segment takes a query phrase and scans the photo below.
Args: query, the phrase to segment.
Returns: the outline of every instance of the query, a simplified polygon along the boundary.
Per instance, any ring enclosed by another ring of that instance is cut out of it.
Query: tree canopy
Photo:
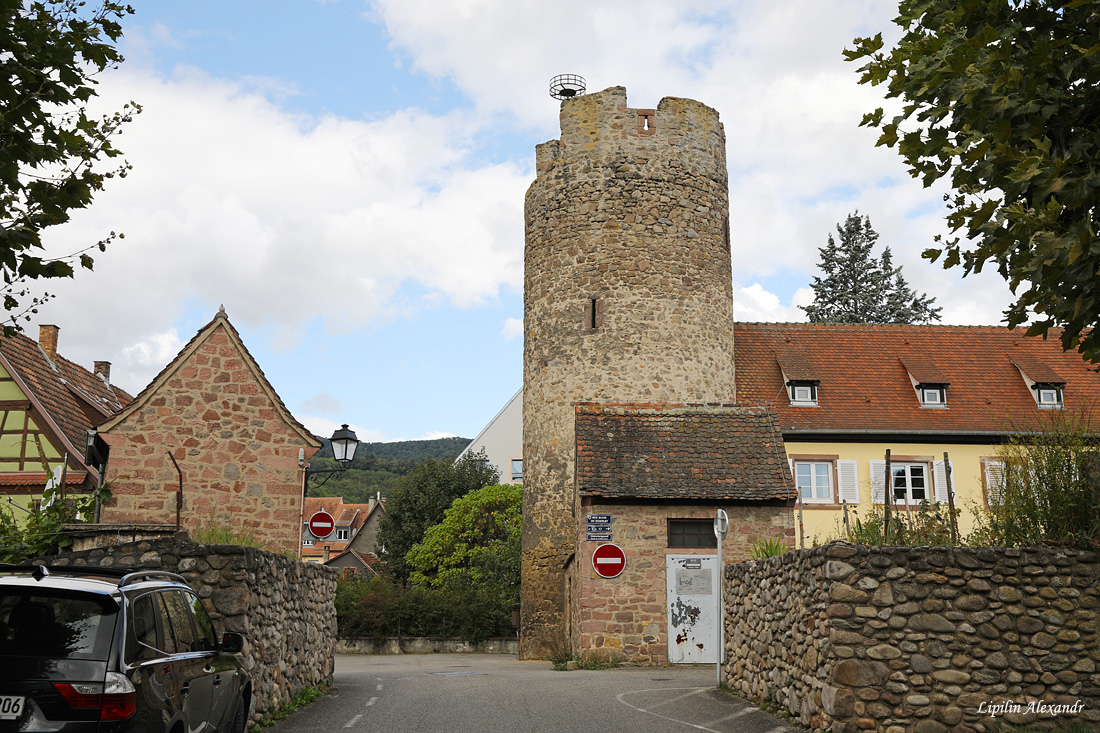
[[[412,571],[410,580],[417,583],[439,586],[456,581],[518,589],[520,566],[522,485],[488,485],[458,498],[446,512],[442,522],[428,529],[421,542],[415,544],[405,558]]]
[[[87,116],[87,104],[96,94],[96,75],[124,60],[115,45],[122,34],[120,19],[134,11],[130,6],[106,0],[91,8],[79,0],[0,0],[0,147],[0,268],[3,278],[4,333],[19,329],[19,317],[27,318],[49,295],[30,295],[29,280],[74,276],[74,263],[92,269],[91,249],[104,250],[115,233],[66,258],[42,258],[42,230],[68,222],[72,210],[87,207],[106,179],[125,175],[130,166],[124,162],[107,171],[97,164],[120,155],[111,140],[140,108],[131,102],[119,112],[99,119]]]
[[[900,112],[889,116],[880,108],[864,116],[861,125],[882,129],[877,144],[897,148],[912,174],[928,185],[944,177],[955,191],[947,198],[949,234],[923,253],[932,262],[943,258],[944,268],[961,266],[966,276],[993,262],[1017,298],[1004,314],[1010,327],[1031,322],[1027,335],[1046,334],[1051,327],[1062,327],[1061,341],[1064,349],[1078,348],[1087,360],[1100,363],[1100,240],[1096,235],[1100,212],[1100,133],[1100,1],[1090,0],[902,0],[895,22],[904,32],[894,48],[886,52],[881,35],[855,39],[855,48],[844,52],[848,61],[863,61],[861,83],[886,84],[886,97],[901,100]]]
[[[924,294],[915,294],[901,273],[901,267],[893,265],[891,249],[887,246],[878,260],[873,257],[873,250],[879,236],[872,227],[869,217],[862,217],[856,212],[849,215],[843,224],[837,224],[838,243],[830,233],[826,244],[819,249],[821,277],[815,276],[811,284],[815,296],[812,305],[801,307],[813,322],[874,323],[920,323],[939,320],[941,308],[934,306],[935,299]]]
[[[414,469],[400,479],[389,497],[379,531],[378,544],[381,549],[380,557],[388,563],[394,575],[401,580],[408,579],[409,571],[405,557],[415,544],[421,541],[429,528],[443,521],[447,510],[456,499],[485,486],[496,484],[499,480],[498,470],[489,464],[483,453],[465,455],[455,463],[434,459],[424,460]]]

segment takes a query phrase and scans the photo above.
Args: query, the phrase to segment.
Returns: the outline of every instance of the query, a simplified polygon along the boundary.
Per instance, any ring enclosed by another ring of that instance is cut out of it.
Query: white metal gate
[[[667,555],[666,560],[669,662],[674,663],[716,663],[718,659],[717,556],[691,555]]]

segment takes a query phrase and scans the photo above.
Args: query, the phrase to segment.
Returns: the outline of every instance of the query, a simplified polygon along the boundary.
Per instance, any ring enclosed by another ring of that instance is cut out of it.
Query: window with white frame
[[[1044,384],[1037,383],[1033,386],[1037,403],[1040,409],[1060,409],[1064,406],[1063,397],[1063,385],[1054,383]]]
[[[817,406],[817,382],[813,381],[797,380],[792,380],[787,383],[790,401],[793,406]]]
[[[350,539],[350,528],[337,528],[335,531],[335,541],[346,541]]]
[[[800,461],[795,460],[794,465],[795,480],[803,503],[834,503],[833,482],[833,466],[832,462]]]
[[[919,504],[924,501],[932,501],[929,491],[928,470],[927,464],[921,463],[891,463],[891,482],[893,489],[893,499],[895,504]]]
[[[523,459],[511,459],[511,476],[513,481],[521,481],[523,478]]]
[[[946,407],[946,385],[938,384],[918,384],[917,389],[922,407]]]

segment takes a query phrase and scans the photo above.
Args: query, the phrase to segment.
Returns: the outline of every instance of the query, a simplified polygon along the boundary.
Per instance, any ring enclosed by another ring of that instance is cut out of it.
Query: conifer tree
[[[811,286],[816,297],[810,306],[801,306],[812,322],[865,323],[923,323],[939,320],[942,308],[934,306],[935,299],[925,294],[918,294],[911,289],[901,273],[901,267],[893,266],[891,249],[887,246],[877,261],[872,255],[879,236],[872,227],[869,217],[860,217],[857,211],[837,226],[838,241],[830,234],[826,245],[819,249],[821,277],[814,276]]]

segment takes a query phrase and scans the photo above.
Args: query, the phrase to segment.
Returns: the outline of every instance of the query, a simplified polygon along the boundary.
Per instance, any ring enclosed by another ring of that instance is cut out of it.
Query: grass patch
[[[266,544],[252,528],[239,528],[223,525],[205,524],[196,530],[189,533],[191,540],[199,544],[216,544],[249,546],[264,550],[267,550]]]
[[[258,733],[264,728],[274,725],[275,721],[283,720],[302,707],[311,703],[324,696],[327,692],[326,686],[320,685],[316,687],[307,687],[291,700],[273,711],[257,723],[252,723],[249,727],[249,733]]]

